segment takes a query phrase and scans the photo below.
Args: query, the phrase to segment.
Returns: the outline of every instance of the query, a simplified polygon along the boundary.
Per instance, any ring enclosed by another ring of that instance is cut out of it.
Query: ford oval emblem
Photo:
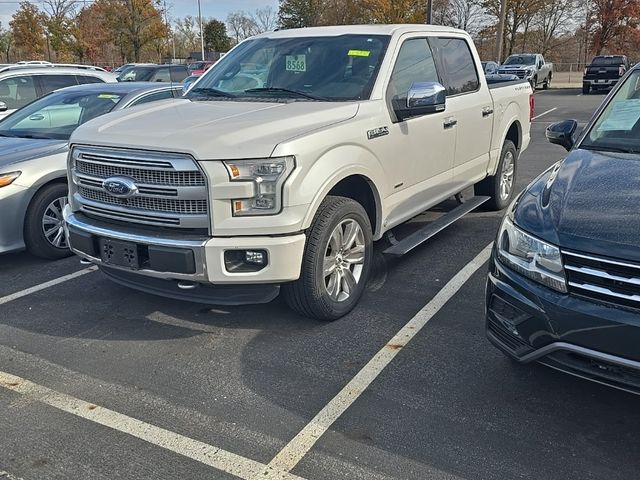
[[[138,192],[138,188],[133,179],[128,177],[120,176],[106,178],[102,183],[103,189],[109,194],[115,197],[122,198],[129,198],[135,196]]]

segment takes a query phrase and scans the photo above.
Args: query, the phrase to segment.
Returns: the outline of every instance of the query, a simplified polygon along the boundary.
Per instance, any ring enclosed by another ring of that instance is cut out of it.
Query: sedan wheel
[[[69,247],[64,231],[64,224],[62,212],[67,202],[67,196],[63,197],[60,197],[51,202],[45,210],[42,220],[42,230],[47,241],[54,247],[62,249],[68,249]]]

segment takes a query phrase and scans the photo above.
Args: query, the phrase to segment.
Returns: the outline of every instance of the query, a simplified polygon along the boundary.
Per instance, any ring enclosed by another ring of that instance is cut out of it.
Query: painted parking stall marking
[[[56,391],[17,376],[4,372],[0,372],[0,387],[13,391],[33,400],[73,415],[110,428],[129,435],[204,464],[246,480],[256,478],[265,470],[271,472],[269,477],[285,480],[302,480],[298,476],[271,468],[264,464],[170,431],[114,411]]]
[[[0,298],[0,305],[2,305],[17,299],[27,296],[31,294],[57,285],[93,272],[97,270],[97,266],[91,266],[91,267],[66,275],[23,290]]]
[[[291,471],[313,447],[320,438],[331,426],[361,395],[399,353],[461,288],[471,277],[475,272],[485,264],[490,257],[493,242],[488,245],[444,286],[429,303],[422,308],[358,373],[272,460],[265,471],[252,478],[280,478],[272,476],[274,472]]]
[[[557,110],[557,107],[554,107],[531,118],[533,119],[530,120],[535,120],[556,110]]]

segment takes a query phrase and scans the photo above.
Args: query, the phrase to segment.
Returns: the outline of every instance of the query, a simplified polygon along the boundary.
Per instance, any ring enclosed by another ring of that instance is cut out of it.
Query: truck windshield
[[[585,149],[636,153],[640,153],[640,70],[635,70],[627,79],[621,87],[615,94],[592,127],[580,146]]]
[[[307,101],[321,100],[328,101],[368,100],[389,40],[389,36],[341,35],[343,36],[319,37],[261,38],[245,41],[214,65],[187,95],[191,100],[210,99],[284,98]]]
[[[504,65],[536,65],[536,55],[511,55],[504,63]]]

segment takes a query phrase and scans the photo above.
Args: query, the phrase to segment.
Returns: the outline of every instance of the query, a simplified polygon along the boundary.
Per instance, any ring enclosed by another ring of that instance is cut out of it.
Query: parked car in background
[[[509,357],[524,363],[536,361],[571,374],[640,394],[640,222],[638,195],[640,191],[640,67],[636,67],[596,112],[590,123],[576,139],[577,121],[570,120],[550,125],[546,131],[549,141],[570,150],[568,156],[535,179],[509,208],[495,243],[486,290],[487,333],[490,340]]]
[[[95,69],[60,66],[35,66],[25,65],[23,66],[8,66],[0,69],[0,119],[1,119],[34,100],[60,88],[81,84],[96,83],[116,83],[116,78],[113,74]]]
[[[594,57],[591,64],[584,68],[582,94],[587,94],[591,91],[596,91],[600,89],[607,89],[615,86],[622,76],[629,70],[630,66],[629,62],[626,56],[622,55],[603,55]]]
[[[196,62],[188,65],[188,68],[191,75],[195,75],[197,76],[202,74],[217,62],[211,61],[205,61],[203,62]]]
[[[65,209],[65,222],[73,252],[98,265],[109,278],[131,287],[169,297],[214,304],[265,303],[276,297],[282,288],[285,300],[300,314],[324,320],[335,320],[354,308],[365,289],[373,260],[373,240],[448,198],[474,186],[480,196],[467,199],[440,220],[442,229],[483,203],[490,209],[503,209],[514,194],[518,157],[529,146],[532,90],[526,81],[487,86],[476,50],[468,33],[448,27],[428,25],[355,25],[274,31],[244,41],[201,77],[182,100],[131,112],[119,112],[82,126],[72,135],[69,159],[70,203]],[[403,255],[440,230],[422,231],[398,242],[385,252],[390,255]]]
[[[118,77],[118,81],[124,82],[128,81],[163,82],[171,82],[180,83],[190,75],[186,65],[174,65],[166,64],[164,65],[136,65],[124,70]]]
[[[498,74],[499,66],[498,62],[492,61],[485,61],[481,62],[485,75],[489,75]]]
[[[553,67],[552,63],[547,63],[541,54],[515,54],[509,56],[500,67],[498,73],[503,74],[515,74],[521,79],[527,79],[535,90],[541,84],[543,89],[547,89],[551,84],[553,73]]]
[[[68,139],[72,131],[80,125],[98,116],[109,112],[164,99],[179,97],[181,93],[179,86],[131,82],[121,83],[82,85],[59,90],[35,101],[0,122],[0,220],[0,253],[26,248],[32,253],[43,258],[56,259],[70,254],[61,228],[62,209],[66,202],[67,188],[66,165]]]
[[[119,75],[123,73],[126,70],[132,67],[146,65],[157,65],[153,63],[126,63],[128,64],[124,64],[117,68],[113,70],[113,74]]]
[[[182,87],[183,94],[187,92],[191,86],[200,76],[201,75],[192,75],[188,77],[182,82],[183,88]]]

